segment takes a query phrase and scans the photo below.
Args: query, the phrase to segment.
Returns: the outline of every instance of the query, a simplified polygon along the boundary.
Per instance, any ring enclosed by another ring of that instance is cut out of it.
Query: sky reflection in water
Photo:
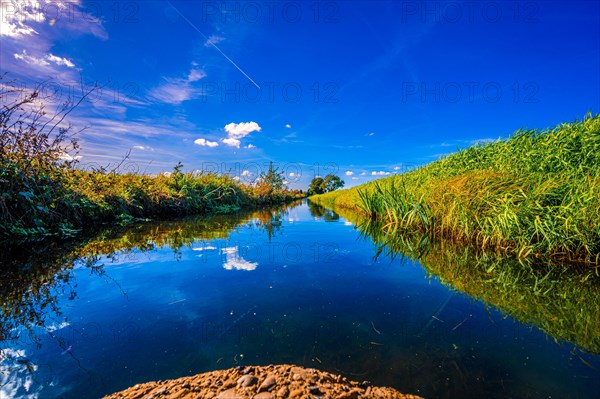
[[[167,228],[159,223],[153,233],[166,232],[169,244],[142,251],[133,239],[131,249],[101,256],[95,265],[104,265],[99,272],[80,262],[68,273],[68,284],[53,286],[61,314],[45,310],[44,328],[33,328],[35,340],[23,329],[18,340],[4,341],[0,392],[3,397],[77,398],[96,397],[145,381],[171,378],[245,364],[292,363],[344,374],[354,379],[393,386],[403,391],[433,397],[536,397],[591,398],[598,393],[600,362],[596,356],[572,352],[573,344],[557,344],[537,328],[526,326],[470,297],[444,286],[416,263],[376,255],[376,245],[360,236],[353,225],[335,213],[304,204],[275,214],[228,217],[233,226],[226,226],[226,217],[210,221],[219,233],[211,236],[208,227],[199,228],[208,239],[190,239],[184,230],[187,222]]]

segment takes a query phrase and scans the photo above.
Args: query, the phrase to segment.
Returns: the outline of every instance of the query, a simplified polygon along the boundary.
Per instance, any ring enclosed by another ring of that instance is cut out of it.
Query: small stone
[[[348,392],[343,393],[339,395],[338,395],[337,399],[358,399],[360,396],[361,391],[358,389],[354,388]]]
[[[289,397],[290,399],[295,398],[300,398],[304,393],[304,391],[300,389],[295,389],[290,392]]]
[[[288,396],[289,392],[288,388],[287,387],[283,387],[279,389],[277,393],[277,396],[281,398],[286,398]]]
[[[190,384],[186,382],[185,382],[181,384],[181,387],[184,389],[188,389],[190,388]]]
[[[230,389],[222,392],[215,398],[218,399],[242,399],[241,397],[236,394],[235,389]]]
[[[237,380],[237,381],[238,386],[245,387],[243,388],[248,387],[254,385],[258,382],[258,378],[253,375],[249,374],[245,375],[244,375]]]
[[[365,388],[369,387],[373,384],[369,381],[365,380],[366,381],[362,381],[359,385],[360,387]]]
[[[308,386],[307,389],[310,394],[315,395],[322,395],[324,394],[320,391],[319,387],[315,386]]]
[[[241,374],[245,375],[248,374],[252,373],[254,371],[254,367],[248,366],[246,367],[245,367],[241,370]]]
[[[254,396],[254,399],[274,399],[274,395],[269,392],[263,392]]]
[[[277,381],[275,377],[273,376],[267,376],[265,380],[262,383],[259,388],[259,392],[264,391],[270,391],[276,385]]]

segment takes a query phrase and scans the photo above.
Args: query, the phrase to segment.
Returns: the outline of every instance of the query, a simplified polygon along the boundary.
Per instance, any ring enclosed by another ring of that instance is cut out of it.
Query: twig
[[[452,331],[456,330],[458,328],[466,321],[472,316],[470,315],[467,317],[453,328]]]
[[[378,331],[374,325],[373,321],[371,321],[371,324],[373,329],[377,334],[382,335],[382,334],[379,330]]]

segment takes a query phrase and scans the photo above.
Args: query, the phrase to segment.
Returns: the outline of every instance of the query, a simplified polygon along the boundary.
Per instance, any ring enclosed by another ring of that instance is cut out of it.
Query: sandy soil
[[[372,386],[368,381],[360,382],[351,381],[341,376],[316,370],[288,365],[271,366],[262,367],[254,366],[241,367],[225,370],[220,370],[172,380],[151,382],[137,385],[120,392],[105,396],[105,399],[247,399],[277,399],[281,398],[300,399],[358,399],[362,398],[387,399],[422,399],[418,396],[402,394],[391,388]]]

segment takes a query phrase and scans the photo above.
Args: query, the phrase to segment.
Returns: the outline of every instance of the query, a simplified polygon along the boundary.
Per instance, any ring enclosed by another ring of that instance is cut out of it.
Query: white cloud
[[[187,77],[188,82],[194,82],[199,80],[207,76],[205,72],[203,70],[199,69],[192,69],[188,75],[188,79]]]
[[[39,82],[43,80],[47,82],[49,77],[59,82],[80,82],[79,70],[75,70],[75,63],[66,55],[57,55],[53,52],[58,42],[74,40],[80,36],[90,34],[105,41],[108,37],[101,20],[93,16],[87,8],[82,6],[80,0],[59,1],[53,0],[7,0],[0,5],[0,44],[2,56],[0,62],[3,71],[11,71],[28,81]]]
[[[213,46],[222,41],[225,40],[223,37],[216,35],[212,35],[206,40],[207,41],[203,44],[207,47]]]
[[[194,144],[196,144],[200,146],[206,146],[212,148],[216,147],[219,145],[218,143],[213,141],[209,141],[203,138],[199,138],[194,141]]]
[[[63,65],[72,68],[76,65],[66,58],[56,56],[51,53],[49,54],[48,54],[46,58],[50,61],[53,62],[58,65]]]
[[[51,53],[41,57],[36,57],[32,55],[28,54],[26,49],[23,49],[21,53],[15,53],[14,58],[25,62],[32,65],[43,66],[47,66],[53,63],[60,66],[66,66],[70,68],[76,67],[74,63],[66,58],[56,56]]]
[[[31,36],[39,33],[31,26],[30,22],[43,23],[46,19],[40,4],[36,4],[30,1],[18,0],[12,0],[14,1],[2,2],[0,10],[0,36],[6,36],[16,38],[22,38],[25,36]]]
[[[252,122],[242,122],[238,124],[232,122],[226,125],[224,129],[227,133],[227,138],[223,139],[222,142],[231,147],[240,148],[241,143],[241,139],[245,137],[251,133],[255,131],[261,131],[261,127],[255,122],[251,121]],[[251,144],[244,147],[247,148],[255,148],[255,146]]]
[[[390,172],[380,171],[373,171],[371,174],[371,175],[376,176],[381,176],[390,175]]]
[[[229,146],[240,148],[240,145],[241,141],[237,139],[233,138],[226,138],[222,140],[223,143]]]
[[[154,99],[158,100],[161,102],[174,105],[178,105],[185,101],[193,99],[197,97],[198,91],[183,80],[181,79],[164,78],[165,82],[159,86],[150,91],[150,96]]]
[[[290,172],[289,175],[291,177],[293,177],[297,175],[293,172]]]
[[[359,176],[364,176],[368,173],[365,172],[363,172],[359,174],[361,175]]]
[[[216,250],[217,248],[213,246],[209,245],[201,247],[195,247],[191,249],[194,251],[203,251]]]
[[[346,171],[345,174],[347,176],[351,176],[355,173],[351,171],[350,171]]]
[[[292,128],[291,123],[290,125],[289,123],[284,126],[289,129]]]
[[[359,178],[357,177],[353,177],[350,179],[355,180],[359,180]]]
[[[234,176],[233,179],[235,181],[239,181],[240,179],[240,177],[238,176]]]
[[[16,53],[14,54],[14,58],[25,62],[28,64],[41,66],[45,66],[49,65],[49,61],[48,63],[44,58],[37,58],[33,56],[29,55],[28,55],[26,50],[23,50],[20,54]]]
[[[154,151],[154,149],[152,147],[139,145],[134,145],[133,148],[135,149],[147,151]]]
[[[65,152],[63,152],[60,156],[59,158],[64,161],[72,161],[82,159],[82,156],[79,155],[73,156]]]
[[[244,176],[250,176],[252,174],[249,170],[245,170],[243,171],[242,171],[241,175]]]
[[[225,256],[225,260],[222,266],[227,270],[240,270],[251,271],[256,269],[259,263],[255,262],[250,262],[243,258],[239,254],[239,247],[228,247],[222,249],[221,252]]]
[[[255,122],[251,121],[252,122],[242,122],[238,124],[234,123],[230,123],[225,126],[224,129],[228,134],[228,137],[238,139],[242,138],[255,131],[261,131],[261,127]]]
[[[400,170],[400,167],[399,166],[396,166],[392,169],[396,171]]]
[[[196,99],[202,94],[202,90],[199,88],[194,86],[193,83],[207,76],[205,72],[202,69],[192,68],[186,77],[163,77],[163,83],[149,91],[149,93],[152,98],[164,103],[175,105],[178,105],[185,101]]]
[[[375,135],[375,133],[374,132],[370,132],[366,135],[370,136],[370,137]]]

